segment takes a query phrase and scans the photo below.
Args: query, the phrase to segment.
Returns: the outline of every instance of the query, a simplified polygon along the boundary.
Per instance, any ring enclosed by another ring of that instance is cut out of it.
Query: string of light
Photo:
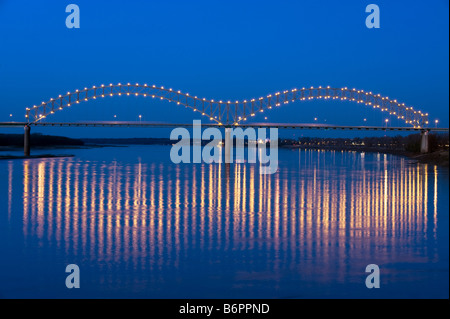
[[[416,129],[428,125],[428,113],[423,113],[419,110],[415,110],[411,107],[390,98],[362,90],[343,88],[321,87],[315,87],[287,90],[262,97],[238,101],[227,101],[202,98],[161,86],[142,84],[119,84],[114,84],[95,86],[81,90],[76,90],[49,100],[26,110],[26,118],[28,122],[35,123],[58,111],[84,101],[111,96],[131,95],[149,97],[164,100],[188,107],[215,122],[221,125],[237,125],[260,112],[294,102],[318,99],[337,99],[359,103],[387,112],[408,124],[413,125]]]

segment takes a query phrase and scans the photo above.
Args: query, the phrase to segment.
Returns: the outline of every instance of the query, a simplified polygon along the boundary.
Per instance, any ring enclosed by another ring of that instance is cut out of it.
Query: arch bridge
[[[256,98],[235,101],[227,100],[217,100],[202,98],[161,86],[142,84],[123,83],[102,85],[66,93],[26,109],[26,114],[24,150],[26,156],[30,155],[30,126],[57,124],[41,122],[42,120],[55,113],[69,107],[91,100],[113,96],[139,96],[168,101],[191,109],[210,119],[216,126],[228,128],[235,126],[248,126],[253,124],[243,124],[260,112],[271,109],[279,108],[283,105],[298,101],[304,101],[317,99],[349,101],[365,105],[394,116],[403,121],[412,129],[422,133],[422,152],[428,152],[428,133],[430,129],[425,126],[429,124],[428,114],[391,98],[363,90],[323,86],[287,90]],[[299,125],[298,128],[310,128],[306,125]],[[344,129],[352,127],[340,127],[330,127]],[[283,125],[272,125],[278,127],[286,127]],[[358,127],[364,129],[372,129],[369,127]],[[379,127],[371,127],[375,129],[383,129]],[[78,123],[69,123],[75,125]]]
[[[161,86],[142,84],[117,84],[94,86],[62,95],[26,109],[26,118],[28,123],[36,123],[50,115],[67,107],[91,100],[111,96],[141,96],[154,98],[167,101],[190,108],[220,125],[228,126],[233,125],[238,125],[261,112],[268,109],[277,108],[289,103],[316,99],[333,100],[337,99],[350,101],[367,105],[393,115],[414,127],[420,127],[428,124],[428,114],[422,112],[388,97],[383,96],[362,90],[343,88],[321,87],[323,86],[298,89],[293,89],[275,93],[262,97],[245,100],[227,101],[202,98]]]

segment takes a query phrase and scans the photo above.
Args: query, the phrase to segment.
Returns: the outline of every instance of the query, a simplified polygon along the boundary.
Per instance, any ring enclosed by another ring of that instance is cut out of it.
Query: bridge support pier
[[[232,145],[231,134],[231,128],[227,127],[226,129],[225,127],[225,163],[231,163],[231,149]]]
[[[30,127],[29,125],[25,125],[24,130],[24,156],[30,156]]]
[[[423,153],[428,153],[429,151],[429,132],[427,131],[421,131],[421,139],[420,152]]]

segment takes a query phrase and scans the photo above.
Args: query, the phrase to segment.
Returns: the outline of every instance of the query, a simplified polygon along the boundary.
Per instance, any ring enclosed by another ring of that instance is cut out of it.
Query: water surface
[[[174,164],[170,162],[168,146],[131,146],[58,151],[77,155],[72,158],[61,158],[0,161],[0,297],[9,298],[123,297],[135,298],[396,298],[449,297],[449,228],[448,169],[426,164],[415,164],[404,158],[389,155],[349,152],[307,150],[279,150],[279,171],[272,175],[260,175],[257,164]],[[76,263],[81,269],[81,288],[68,290],[65,285],[65,266]],[[367,289],[365,285],[367,264],[378,264],[381,272],[381,289]]]

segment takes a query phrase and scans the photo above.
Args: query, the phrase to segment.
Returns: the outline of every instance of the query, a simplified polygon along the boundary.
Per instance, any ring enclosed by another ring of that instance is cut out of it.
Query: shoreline
[[[301,149],[330,150],[336,151],[363,152],[389,154],[404,157],[415,161],[419,163],[424,163],[436,165],[449,168],[449,151],[443,149],[430,153],[423,154],[410,152],[402,150],[380,148],[362,147],[339,147],[288,145],[282,145],[278,148],[290,150]],[[33,149],[44,150],[73,149],[84,149],[108,147],[118,147],[118,148],[131,146],[135,144],[123,144],[119,145],[113,144],[86,144],[88,145],[72,146],[62,146],[36,147]],[[48,158],[69,157],[73,157],[76,155],[67,155],[63,154],[59,155],[55,154],[44,154],[40,155],[33,155],[29,156],[19,155],[0,155],[0,160],[11,159],[25,159]],[[17,151],[21,149],[20,147],[5,147],[0,148],[0,152]],[[167,145],[165,144],[145,144],[148,145]]]
[[[443,167],[449,167],[449,151],[444,149],[438,150],[434,152],[428,153],[423,154],[419,153],[410,152],[402,150],[379,148],[363,147],[330,147],[289,145],[281,146],[279,148],[290,149],[311,149],[322,150],[345,151],[350,151],[374,153],[379,153],[400,156],[413,160],[419,163],[428,164],[432,164],[437,165]]]

